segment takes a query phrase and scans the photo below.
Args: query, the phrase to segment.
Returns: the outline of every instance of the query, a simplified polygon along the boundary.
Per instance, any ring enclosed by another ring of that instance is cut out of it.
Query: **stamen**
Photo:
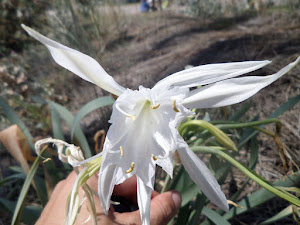
[[[66,156],[70,156],[71,154],[71,152],[69,148],[67,148],[65,154],[66,152]]]
[[[123,158],[124,153],[123,148],[124,147],[120,146],[121,155]]]
[[[47,158],[42,162],[45,163],[51,160],[51,158]]]
[[[180,112],[176,106],[176,100],[175,98],[172,102],[172,107],[175,112]]]
[[[155,162],[157,159],[158,158],[153,155],[155,154],[152,154],[152,157]]]
[[[126,171],[124,172],[128,173],[132,172],[134,168],[135,164],[133,161],[131,164],[131,167]]]
[[[128,117],[130,117],[133,121],[136,120],[135,116],[129,114],[124,111],[120,108],[119,104],[116,104],[116,108],[123,114]]]
[[[155,106],[152,106],[152,109],[156,109],[161,105],[159,104]]]

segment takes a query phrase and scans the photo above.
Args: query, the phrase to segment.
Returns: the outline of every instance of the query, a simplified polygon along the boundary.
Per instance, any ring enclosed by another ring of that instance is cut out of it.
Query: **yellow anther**
[[[69,148],[67,148],[66,151],[66,156],[70,156],[71,154],[71,152]]]
[[[121,155],[123,158],[124,153],[123,148],[124,147],[120,146]]]
[[[51,160],[51,158],[47,158],[42,162],[45,163]]]
[[[155,154],[152,154],[152,157],[155,162],[157,159],[158,158],[153,155]]]
[[[131,167],[126,171],[124,172],[128,173],[132,172],[134,168],[135,164],[133,161],[131,164]]]
[[[161,105],[159,104],[155,106],[152,106],[152,109],[156,109]]]
[[[176,106],[176,100],[175,98],[172,102],[172,107],[175,112],[180,112]]]
[[[134,121],[136,120],[136,117],[132,115],[126,115],[129,117]]]

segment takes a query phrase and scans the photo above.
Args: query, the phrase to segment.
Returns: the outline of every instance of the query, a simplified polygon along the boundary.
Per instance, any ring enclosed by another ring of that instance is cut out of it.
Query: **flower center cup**
[[[172,153],[176,148],[176,141],[178,134],[176,127],[180,121],[192,113],[181,104],[182,101],[188,92],[188,88],[177,88],[179,87],[160,89],[150,89],[140,86],[139,90],[134,90],[127,89],[116,101],[113,107],[113,112],[110,121],[112,124],[108,132],[106,141],[104,145],[103,160],[102,168],[113,164],[117,165],[117,184],[121,183],[126,179],[135,174],[143,180],[150,187],[152,186],[150,180],[155,174],[155,168],[156,164],[162,167],[168,173],[172,176],[173,168]]]

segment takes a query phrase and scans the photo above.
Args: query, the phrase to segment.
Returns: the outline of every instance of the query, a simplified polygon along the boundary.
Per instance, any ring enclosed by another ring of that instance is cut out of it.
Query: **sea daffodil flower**
[[[204,163],[193,152],[179,134],[176,127],[185,117],[193,113],[188,108],[208,108],[225,106],[238,103],[250,97],[285,74],[299,63],[300,57],[294,62],[288,65],[275,74],[267,76],[251,76],[236,78],[238,76],[261,68],[267,65],[271,61],[253,61],[213,64],[199,66],[176,73],[161,80],[151,89],[140,86],[138,90],[130,90],[121,86],[92,58],[80,52],[67,47],[44,36],[29,27],[21,25],[29,34],[47,47],[55,61],[60,65],[86,80],[95,84],[118,97],[113,106],[113,111],[110,121],[111,125],[108,131],[102,152],[90,159],[102,156],[102,163],[99,174],[98,193],[103,207],[106,213],[110,206],[110,199],[114,187],[135,174],[137,178],[137,198],[143,225],[150,224],[150,200],[154,182],[156,165],[161,166],[172,178],[173,168],[173,152],[177,151],[184,166],[191,178],[200,188],[203,193],[216,205],[228,212],[228,204],[225,196],[216,180]],[[86,163],[89,159],[81,162]]]

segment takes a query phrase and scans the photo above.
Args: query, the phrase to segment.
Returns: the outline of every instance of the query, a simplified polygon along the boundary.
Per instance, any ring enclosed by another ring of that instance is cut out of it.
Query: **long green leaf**
[[[38,206],[25,206],[23,210],[23,213],[21,217],[21,221],[22,221],[28,225],[34,225],[37,220],[39,217],[42,211],[42,207]],[[16,202],[13,202],[3,198],[0,198],[0,212],[10,214],[8,215],[12,215],[14,210],[16,206]]]
[[[180,225],[187,224],[189,218],[190,212],[191,214],[190,204],[186,204],[185,206],[181,207],[178,213],[178,217],[176,222],[175,225]],[[168,224],[168,225],[172,225],[175,224],[171,222],[173,222],[172,219]]]
[[[231,116],[230,116],[228,120],[231,121],[239,121],[251,107],[251,104],[247,103],[248,104],[243,104],[241,108],[242,109],[239,109],[236,113]]]
[[[271,119],[275,118],[279,116],[285,112],[289,110],[297,104],[300,100],[300,95],[298,95],[296,96],[291,98],[286,102],[284,103],[275,110],[268,118]],[[247,138],[242,138],[244,139],[242,143],[241,141],[239,144],[239,148],[240,147],[243,145],[252,138],[259,133],[259,132],[255,130],[247,134]]]
[[[88,114],[97,109],[101,107],[112,105],[114,103],[114,99],[110,96],[104,96],[106,97],[101,97],[93,100],[84,105],[78,112],[75,117],[72,127],[71,134],[71,138],[73,138],[75,131],[78,127],[80,121]]]
[[[11,225],[15,225],[19,224],[19,220],[20,221],[23,208],[26,196],[32,181],[40,163],[42,159],[41,156],[46,149],[45,147],[41,152],[41,154],[37,157],[29,171],[26,179],[24,183],[18,199],[14,212]]]
[[[6,177],[0,181],[0,187],[8,183],[9,182],[11,182],[13,180],[20,179],[24,180],[26,177],[25,173],[19,173],[11,175],[7,177]]]
[[[246,212],[250,209],[254,208],[259,205],[277,196],[265,189],[261,189],[257,191],[244,198],[244,199],[237,203],[238,205],[242,207],[243,208],[233,208],[226,214],[223,217],[227,219],[227,220],[235,216]],[[296,185],[300,183],[300,173],[296,172],[294,175],[290,175],[285,178],[280,179],[272,184],[274,185],[272,186],[280,186],[289,187],[293,185]]]
[[[173,181],[170,187],[171,190],[176,190],[181,193],[182,197],[182,201],[181,206],[183,206],[186,204],[200,192],[200,190],[198,186],[191,180],[188,174],[184,169],[185,168],[181,167],[177,175],[175,176]]]
[[[202,211],[203,214],[209,218],[207,219],[210,219],[214,224],[219,225],[230,225],[230,223],[220,215],[216,212],[206,207],[204,207]]]
[[[0,97],[0,106],[3,110],[3,112],[5,116],[12,124],[16,124],[21,130],[25,136],[31,149],[33,150],[34,148],[33,142],[33,138],[31,134],[23,122],[14,110],[5,102],[3,98]]]
[[[279,116],[285,112],[289,110],[297,104],[300,100],[300,94],[296,96],[291,98],[286,102],[284,103],[272,113],[269,117],[270,118],[275,118]]]
[[[60,104],[49,101],[50,108],[53,107],[66,122],[69,127],[71,128],[74,121],[74,117],[71,112],[61,105]],[[77,128],[75,132],[75,137],[78,142],[79,142],[80,146],[83,151],[86,158],[88,158],[92,156],[92,154],[86,138],[84,134],[80,128]]]
[[[58,112],[57,111],[53,106],[54,105],[50,104],[51,117],[51,121],[52,127],[53,136],[55,139],[64,140],[64,136],[63,131],[61,124],[61,119]]]
[[[272,217],[268,219],[261,223],[259,224],[262,225],[273,224],[275,222],[281,220],[290,215],[294,212],[293,211],[292,205],[291,205],[287,207]]]
[[[197,225],[199,220],[199,218],[203,209],[204,205],[206,202],[206,196],[203,194],[198,194],[194,205],[193,206],[194,210],[195,209],[190,215],[189,220],[187,224],[188,225]]]
[[[192,147],[192,150],[197,151],[199,151],[203,153],[216,154],[218,155],[229,162],[234,166],[237,168],[251,179],[269,191],[287,201],[299,207],[300,207],[300,199],[295,196],[286,193],[271,185],[261,177],[252,171],[248,168],[244,166],[236,160],[229,155],[224,152],[217,149],[212,148],[208,147],[202,147],[196,146],[198,147]]]

